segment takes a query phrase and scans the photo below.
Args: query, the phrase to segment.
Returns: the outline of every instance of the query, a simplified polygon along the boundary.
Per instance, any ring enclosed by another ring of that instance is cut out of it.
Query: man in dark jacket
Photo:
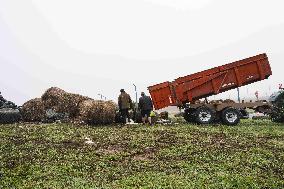
[[[141,94],[141,96],[139,100],[139,108],[141,111],[142,118],[143,124],[145,124],[147,119],[148,119],[150,126],[152,123],[152,121],[150,116],[151,112],[153,109],[153,104],[151,99],[148,95],[147,97],[143,91]]]
[[[132,101],[130,95],[126,93],[124,89],[121,89],[120,91],[121,93],[118,98],[118,103],[120,112],[123,119],[123,123],[131,122],[130,121],[129,109],[131,108],[131,106]]]

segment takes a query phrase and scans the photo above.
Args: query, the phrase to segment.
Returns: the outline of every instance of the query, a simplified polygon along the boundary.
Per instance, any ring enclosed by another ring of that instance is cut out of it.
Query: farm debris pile
[[[51,109],[58,113],[65,113],[69,114],[69,118],[73,119],[77,117],[79,112],[79,104],[84,101],[87,100],[91,100],[91,98],[76,94],[68,93],[61,89],[56,87],[51,87],[53,88],[50,88],[43,94],[41,98],[44,104],[45,109]]]
[[[42,121],[45,117],[45,111],[43,103],[41,98],[37,98],[30,100],[23,104],[21,111],[23,120],[29,122],[38,122]]]
[[[79,107],[80,113],[79,119],[88,124],[110,124],[114,122],[117,108],[117,105],[111,101],[99,101],[91,100],[87,100],[83,102],[82,102]]]
[[[88,97],[77,94],[69,93],[61,89],[56,87],[52,87],[47,90],[40,98],[33,99],[25,103],[22,108],[23,120],[29,122],[52,122],[56,121],[73,122],[77,122],[91,124],[109,124],[114,123],[117,106],[114,102],[110,101],[97,101],[92,99]]]

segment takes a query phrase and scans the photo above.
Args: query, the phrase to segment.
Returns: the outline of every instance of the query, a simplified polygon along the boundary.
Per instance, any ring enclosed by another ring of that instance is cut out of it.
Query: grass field
[[[62,124],[40,125],[0,125],[0,188],[142,188],[242,188],[284,188],[284,125],[279,125],[266,121],[247,121],[235,127],[230,127],[218,125],[210,126],[181,125],[163,126],[108,126],[102,127],[78,126]],[[91,138],[94,144],[85,144],[85,137]]]

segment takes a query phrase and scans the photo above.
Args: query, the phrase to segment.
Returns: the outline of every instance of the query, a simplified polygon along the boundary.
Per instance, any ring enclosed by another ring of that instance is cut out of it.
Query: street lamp
[[[135,89],[136,100],[136,104],[137,106],[138,96],[137,91],[137,87],[134,83],[133,85]]]
[[[101,100],[102,98],[102,94],[98,94],[98,97],[99,95]]]
[[[104,98],[106,101],[106,97],[104,95],[100,94],[97,94],[101,97],[101,100]]]

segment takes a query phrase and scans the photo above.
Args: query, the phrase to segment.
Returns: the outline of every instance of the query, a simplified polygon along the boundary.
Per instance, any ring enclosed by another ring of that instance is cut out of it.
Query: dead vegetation
[[[23,120],[29,122],[39,122],[44,119],[45,115],[45,110],[43,102],[41,99],[42,98],[37,98],[30,100],[23,104],[22,109],[21,111]]]
[[[54,113],[68,115],[69,122],[83,123],[96,125],[99,124],[109,124],[114,123],[117,106],[114,102],[110,101],[98,101],[88,97],[77,94],[69,93],[59,88],[55,87],[52,87],[47,90],[44,93],[40,98],[33,99],[25,103],[22,108],[23,118],[24,122],[40,122],[47,119],[45,119],[48,110],[52,110]]]
[[[88,100],[92,100],[91,98],[77,94],[69,93],[61,89],[56,87],[51,87],[53,88],[48,89],[42,96],[41,98],[44,104],[45,109],[52,109],[58,113],[67,113],[71,119],[78,117],[79,111],[79,105],[84,101]]]
[[[113,102],[109,101],[105,102],[106,101],[86,100],[81,103],[79,107],[79,119],[84,122],[88,124],[109,124],[114,123],[115,119],[116,109],[117,109],[115,104]]]

